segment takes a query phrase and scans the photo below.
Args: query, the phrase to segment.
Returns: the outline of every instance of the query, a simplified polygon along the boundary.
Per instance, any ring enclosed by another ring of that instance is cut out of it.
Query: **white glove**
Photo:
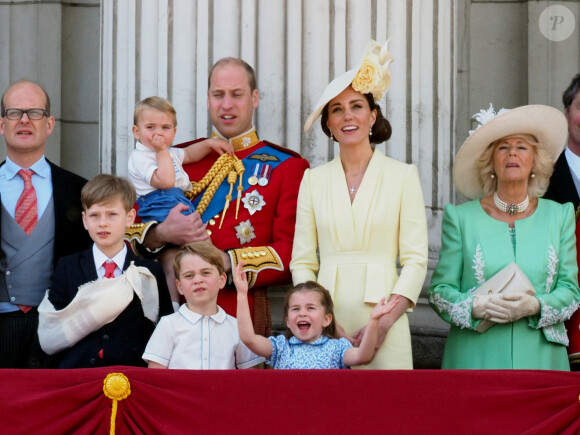
[[[474,298],[472,308],[472,317],[476,319],[489,319],[492,315],[497,318],[507,317],[508,313],[507,309],[499,305],[500,300],[499,295],[493,294],[491,295],[476,295]],[[500,323],[506,323],[505,321]]]
[[[532,316],[538,314],[540,311],[540,305],[539,301],[536,297],[523,292],[516,292],[506,295],[500,295],[497,305],[502,309],[500,310],[487,310],[490,320],[497,323],[504,323],[513,322],[522,318]],[[506,316],[506,309],[507,311],[507,319]]]

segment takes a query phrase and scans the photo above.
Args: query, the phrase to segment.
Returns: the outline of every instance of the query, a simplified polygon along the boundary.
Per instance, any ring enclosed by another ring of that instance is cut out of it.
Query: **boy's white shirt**
[[[192,311],[184,303],[176,313],[163,317],[160,321],[146,347],[143,358],[147,362],[152,361],[171,369],[245,369],[264,362],[264,358],[254,354],[240,339],[236,318],[227,314],[218,304],[216,313],[210,316],[206,316]]]
[[[128,178],[135,188],[138,198],[158,189],[151,186],[151,179],[158,166],[156,158],[156,152],[148,148],[140,142],[136,142],[135,148],[130,155],[128,165]],[[175,172],[175,180],[174,187],[177,187],[184,191],[191,190],[192,186],[189,177],[183,168],[182,163],[185,157],[185,152],[183,148],[177,148],[170,146],[169,151]]]

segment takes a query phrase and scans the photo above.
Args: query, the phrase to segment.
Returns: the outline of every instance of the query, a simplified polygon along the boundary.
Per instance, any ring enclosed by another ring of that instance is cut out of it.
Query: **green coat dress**
[[[580,300],[577,265],[574,211],[570,203],[562,205],[549,200],[539,199],[536,211],[529,217],[516,221],[512,238],[508,224],[492,218],[482,209],[479,199],[458,206],[447,205],[444,212],[442,228],[442,243],[439,262],[434,272],[428,294],[430,304],[443,320],[451,324],[444,352],[442,368],[483,369],[548,369],[569,370],[566,348],[568,341],[564,323],[578,307]],[[471,313],[475,289],[511,262],[516,262],[533,284],[541,306],[539,315],[521,319],[513,323],[497,324],[481,334],[474,330],[481,320],[472,318]]]

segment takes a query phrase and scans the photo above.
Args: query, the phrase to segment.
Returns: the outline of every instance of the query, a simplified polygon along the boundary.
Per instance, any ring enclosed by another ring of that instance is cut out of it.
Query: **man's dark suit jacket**
[[[72,347],[62,352],[62,359],[59,368],[85,368],[118,365],[139,366],[146,366],[142,356],[148,341],[155,327],[154,323],[145,317],[139,297],[135,293],[133,300],[121,314],[114,320],[88,335]],[[84,284],[98,279],[91,247],[84,251],[61,258],[56,267],[49,294],[49,299],[57,310],[62,309],[68,305],[78,292],[78,287]],[[162,267],[159,263],[139,257],[128,250],[123,270],[127,268],[133,260],[136,266],[142,266],[148,268],[157,279],[159,298],[159,316],[174,313]],[[102,358],[98,355],[102,349]]]
[[[580,204],[580,199],[564,152],[562,152],[555,164],[553,174],[548,189],[543,197],[561,203],[572,202],[576,213],[576,217],[578,220],[578,208]],[[578,341],[578,328],[580,324],[580,311],[576,311],[571,318],[566,322],[566,326],[570,340],[570,346],[567,348],[570,355],[570,365],[572,371],[580,371],[580,364],[578,361],[577,353],[579,344]],[[576,233],[578,238],[578,223],[577,221]],[[580,251],[578,253],[580,260]]]
[[[55,216],[54,265],[60,257],[84,250],[92,244],[92,242],[82,223],[82,205],[80,192],[87,180],[73,173],[59,167],[49,161],[51,170]],[[5,259],[5,254],[0,250],[0,259]]]
[[[576,211],[580,203],[580,199],[569,167],[565,156],[565,152],[562,152],[555,164],[554,169],[549,186],[544,196],[544,198],[553,200],[560,203],[572,202]]]

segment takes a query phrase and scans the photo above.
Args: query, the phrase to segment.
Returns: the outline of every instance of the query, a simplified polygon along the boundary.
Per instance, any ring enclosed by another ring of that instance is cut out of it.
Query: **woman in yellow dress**
[[[359,65],[334,79],[327,87],[305,125],[306,132],[320,115],[322,130],[339,144],[340,152],[335,159],[304,174],[299,193],[293,253],[290,265],[294,285],[310,280],[318,282],[330,291],[334,299],[336,319],[343,335],[358,345],[364,332],[364,325],[374,305],[385,296],[394,306],[393,310],[380,320],[378,349],[373,363],[358,368],[395,369],[413,369],[411,339],[406,311],[413,307],[419,295],[426,275],[428,243],[423,196],[416,167],[387,157],[373,146],[390,138],[391,127],[377,103],[390,84],[389,64],[392,59],[386,48],[371,40]],[[402,267],[398,273],[397,259]]]

